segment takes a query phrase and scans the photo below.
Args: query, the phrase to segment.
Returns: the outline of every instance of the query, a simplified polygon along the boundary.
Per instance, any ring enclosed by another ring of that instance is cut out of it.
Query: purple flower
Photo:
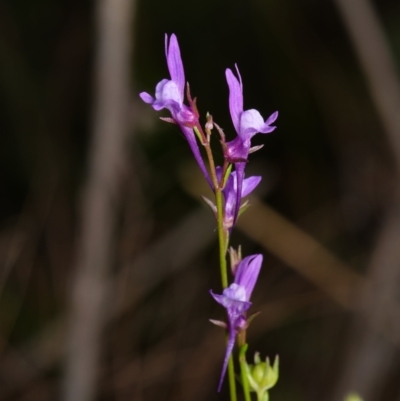
[[[200,153],[193,127],[199,124],[198,119],[199,117],[197,111],[193,107],[184,105],[185,76],[178,42],[175,34],[172,34],[169,41],[166,33],[165,38],[165,49],[168,68],[171,78],[170,80],[166,79],[161,80],[157,85],[155,91],[155,98],[146,92],[141,92],[140,97],[146,103],[151,104],[154,110],[158,111],[165,108],[169,110],[172,116],[173,121],[178,124],[185,137],[202,172],[211,187],[211,181],[203,160]]]
[[[225,186],[223,190],[224,200],[224,204],[223,208],[224,212],[224,222],[223,222],[225,230],[231,230],[234,224],[234,213],[235,213],[238,196],[237,195],[237,175],[235,171],[230,174],[227,180]],[[239,202],[241,202],[242,198],[249,195],[258,185],[262,178],[261,176],[252,176],[243,180],[242,191]],[[204,197],[203,198],[206,203],[210,206],[213,211],[216,216],[217,214],[217,209],[214,203],[210,200]],[[221,181],[222,168],[218,165],[216,169],[218,181]],[[240,205],[239,209],[244,206],[245,205]]]
[[[243,180],[241,190],[241,194],[238,193],[238,189],[237,174],[234,170],[230,175],[223,190],[224,197],[225,201],[224,208],[224,225],[225,229],[230,230],[233,226],[235,222],[235,215],[237,208],[239,211],[241,206],[240,204],[243,197],[247,196],[254,190],[261,180],[263,178],[260,176],[252,176]]]
[[[256,109],[243,110],[243,89],[242,80],[237,66],[235,65],[239,79],[236,78],[231,69],[226,69],[226,77],[229,88],[229,107],[231,116],[237,135],[235,139],[226,143],[226,149],[225,156],[228,161],[234,163],[237,174],[237,185],[238,189],[237,196],[236,208],[234,216],[234,222],[236,221],[240,206],[239,198],[244,177],[244,171],[245,167],[251,147],[251,138],[258,133],[271,133],[276,127],[270,125],[274,123],[278,116],[278,112],[274,112],[265,122],[260,114]]]
[[[228,317],[228,329],[229,333],[227,346],[225,354],[223,366],[219,383],[218,391],[220,391],[226,371],[229,358],[234,346],[236,336],[239,330],[246,328],[246,318],[245,314],[251,305],[250,298],[259,274],[263,258],[262,254],[256,254],[244,258],[239,264],[236,270],[234,282],[227,288],[223,292],[221,296],[210,291],[215,300],[226,309]]]
[[[226,77],[229,88],[229,105],[231,117],[236,131],[238,135],[234,140],[227,143],[227,153],[226,155],[231,162],[237,162],[239,161],[246,162],[249,152],[251,144],[250,140],[256,133],[271,133],[276,127],[271,125],[278,118],[278,112],[273,113],[265,122],[259,112],[254,109],[243,111],[243,87],[241,77],[237,67],[235,65],[239,80],[236,78],[231,69],[226,69]]]

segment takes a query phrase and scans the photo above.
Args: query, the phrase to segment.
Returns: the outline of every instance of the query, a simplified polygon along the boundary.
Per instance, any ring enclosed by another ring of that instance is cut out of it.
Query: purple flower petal
[[[241,137],[238,136],[234,139],[226,143],[226,154],[225,156],[229,162],[234,163],[241,161],[246,163],[248,155],[250,146],[250,141],[243,141]]]
[[[243,111],[243,98],[241,78],[238,70],[236,66],[240,81],[235,77],[233,73],[230,69],[226,69],[226,77],[229,88],[229,105],[231,117],[235,128],[237,132],[239,132],[240,124],[240,115]]]
[[[171,76],[171,80],[163,79],[157,84],[155,92],[155,100],[148,94],[144,92],[140,95],[143,101],[152,105],[154,109],[158,111],[166,107],[171,113],[174,120],[179,124],[191,125],[192,127],[198,121],[198,117],[190,107],[183,105],[184,95],[185,80],[182,60],[176,36],[172,34],[168,45],[168,35],[165,36],[165,46],[168,68]]]
[[[158,111],[164,108],[169,109],[173,115],[177,114],[182,107],[183,100],[180,94],[177,86],[175,82],[168,80],[164,79],[158,83],[156,87],[156,91],[155,95],[156,99],[153,104],[153,108]]]
[[[141,92],[139,95],[144,102],[148,104],[152,104],[154,101],[155,100],[151,95],[146,92]]]
[[[234,301],[238,301],[242,302],[246,301],[246,289],[243,287],[235,283],[232,283],[228,288],[224,289],[223,294],[227,299]],[[232,303],[227,303],[229,304],[224,307],[230,307]]]
[[[196,140],[195,133],[194,133],[192,128],[186,127],[182,125],[180,125],[180,127],[187,141],[195,159],[202,173],[206,179],[211,188],[213,188],[213,185],[207,169],[206,167],[203,159],[200,152],[199,147]]]
[[[225,353],[223,365],[221,373],[217,391],[220,392],[222,387],[223,382],[226,372],[230,356],[233,350],[233,349],[235,342],[236,332],[234,331],[230,331],[229,334],[227,345]]]
[[[275,122],[278,117],[278,111],[275,112],[269,116],[269,117],[265,122],[266,125],[269,125]]]
[[[233,224],[235,224],[237,220],[240,208],[242,189],[243,182],[245,174],[244,170],[246,166],[246,162],[240,162],[242,163],[237,163],[235,164],[236,174],[237,180],[236,178],[237,188],[237,196],[235,208]]]
[[[251,177],[244,179],[243,182],[242,192],[241,196],[244,197],[248,196],[258,185],[260,182],[262,178],[261,176],[251,176]]]
[[[176,35],[172,34],[169,41],[169,47],[168,44],[168,36],[166,33],[165,38],[165,45],[167,62],[172,81],[176,82],[179,91],[182,98],[184,97],[185,79],[182,59],[181,57],[180,50]]]
[[[263,257],[260,253],[256,255],[252,255],[245,258],[241,261],[237,268],[235,276],[235,283],[240,286],[244,287],[246,291],[246,301],[249,301],[260,271],[263,259]]]
[[[225,203],[224,204],[224,224],[226,228],[231,229],[235,222],[234,218],[237,206],[238,198],[238,187],[237,175],[236,170],[230,174],[227,180],[225,187],[223,191]],[[255,176],[244,179],[242,185],[242,192],[240,196],[239,203],[239,210],[242,198],[250,194],[259,183],[261,180],[261,176]],[[217,176],[221,174],[221,170],[218,166],[217,171]]]
[[[228,315],[229,318],[235,320],[250,308],[251,302],[248,301],[245,287],[240,286],[236,283],[232,283],[229,287],[224,290],[222,295],[214,294],[210,289],[210,293],[216,301],[225,308],[227,309]]]
[[[241,197],[244,197],[250,194],[257,186],[260,182],[262,178],[261,176],[252,176],[243,180]],[[227,184],[224,190],[231,191],[235,193],[236,195],[237,191],[237,175],[235,170],[234,172],[232,172],[228,180],[227,179]]]
[[[263,133],[265,134],[274,131],[276,127],[269,125],[268,120],[272,120],[275,121],[277,117],[277,111],[272,116],[276,117],[272,119],[270,117],[265,123],[261,115],[258,111],[254,109],[244,111],[241,115],[240,120],[240,129],[239,134],[243,141],[249,140],[257,133]]]
[[[183,99],[179,91],[177,84],[172,80],[168,80],[164,79],[157,84],[156,89],[155,95],[157,100],[163,102],[168,103],[166,102],[172,101],[176,103],[181,107],[183,103]]]

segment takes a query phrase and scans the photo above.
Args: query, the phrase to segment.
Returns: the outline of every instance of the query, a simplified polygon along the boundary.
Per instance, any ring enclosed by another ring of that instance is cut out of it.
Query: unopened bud
[[[277,383],[279,376],[279,356],[276,357],[273,365],[270,364],[269,358],[266,358],[265,362],[262,362],[260,358],[259,353],[256,353],[254,358],[255,364],[253,365],[246,365],[246,369],[247,377],[251,390],[256,392],[259,400],[268,399],[268,390],[272,388]]]
[[[207,113],[206,117],[207,121],[205,125],[205,129],[208,135],[211,135],[211,132],[214,126],[213,121],[213,117],[207,111]]]
[[[236,250],[232,247],[229,248],[230,262],[231,270],[233,275],[235,275],[236,271],[237,268],[242,259],[241,248],[240,244],[237,250]]]

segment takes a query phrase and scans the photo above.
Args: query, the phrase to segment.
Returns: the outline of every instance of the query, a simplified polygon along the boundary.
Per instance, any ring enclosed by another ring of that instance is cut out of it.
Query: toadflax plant
[[[140,94],[141,99],[158,111],[166,108],[171,115],[160,119],[178,125],[187,142],[200,169],[215,196],[215,200],[204,199],[213,211],[217,223],[219,244],[219,259],[222,289],[222,293],[210,291],[212,296],[226,311],[226,322],[213,320],[211,322],[225,329],[227,334],[226,348],[218,387],[220,391],[227,370],[229,383],[231,401],[237,401],[234,361],[232,356],[236,343],[239,350],[240,377],[245,400],[251,401],[251,391],[256,394],[258,401],[265,401],[269,399],[268,391],[278,381],[278,358],[271,368],[268,358],[264,363],[256,353],[253,366],[246,363],[246,332],[255,314],[246,316],[252,305],[250,299],[259,275],[263,259],[261,254],[252,255],[242,258],[239,246],[237,251],[229,247],[230,236],[239,216],[247,208],[247,202],[242,203],[242,199],[251,193],[261,181],[261,176],[245,177],[245,170],[250,154],[258,150],[261,146],[251,147],[251,138],[258,133],[266,134],[272,132],[276,127],[272,125],[278,117],[278,112],[273,113],[265,121],[256,109],[244,110],[243,103],[243,86],[238,67],[235,64],[236,76],[229,67],[225,73],[229,91],[229,109],[236,135],[232,140],[226,141],[224,132],[214,121],[211,115],[207,114],[204,129],[200,123],[196,100],[191,97],[189,86],[186,82],[180,50],[176,36],[172,34],[170,38],[165,35],[165,50],[170,79],[163,79],[156,85],[154,97],[145,91]],[[215,166],[210,140],[213,130],[217,130],[220,140],[224,161],[222,166]],[[227,256],[230,256],[232,279],[228,280]],[[207,168],[200,151],[200,147],[204,148],[208,164]]]

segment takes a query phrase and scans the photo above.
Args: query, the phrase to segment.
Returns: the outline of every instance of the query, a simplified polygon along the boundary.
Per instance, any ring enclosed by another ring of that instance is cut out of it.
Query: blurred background
[[[231,245],[242,244],[243,254],[264,253],[264,264],[253,297],[253,311],[262,311],[249,329],[249,360],[256,350],[263,356],[280,356],[280,380],[270,394],[272,401],[341,401],[347,392],[356,391],[367,401],[400,400],[400,301],[400,216],[398,179],[400,162],[400,92],[397,73],[400,54],[400,2],[392,0],[207,0],[190,2],[182,0],[111,0],[93,1],[5,0],[0,3],[0,393],[1,401],[178,400],[228,400],[227,384],[220,395],[216,391],[225,348],[223,331],[207,322],[209,318],[224,319],[224,311],[212,299],[208,290],[220,291],[216,231],[212,213],[200,202],[205,184],[177,127],[159,120],[166,112],[157,113],[137,97],[141,90],[154,94],[155,85],[168,75],[164,51],[164,34],[177,33],[188,81],[203,118],[208,110],[230,139],[235,135],[229,114],[224,70],[237,62],[243,78],[245,109],[256,108],[265,118],[279,109],[276,132],[254,138],[253,145],[265,144],[264,148],[251,156],[247,174],[264,176],[248,210],[240,219]],[[216,159],[222,159],[216,139]]]

